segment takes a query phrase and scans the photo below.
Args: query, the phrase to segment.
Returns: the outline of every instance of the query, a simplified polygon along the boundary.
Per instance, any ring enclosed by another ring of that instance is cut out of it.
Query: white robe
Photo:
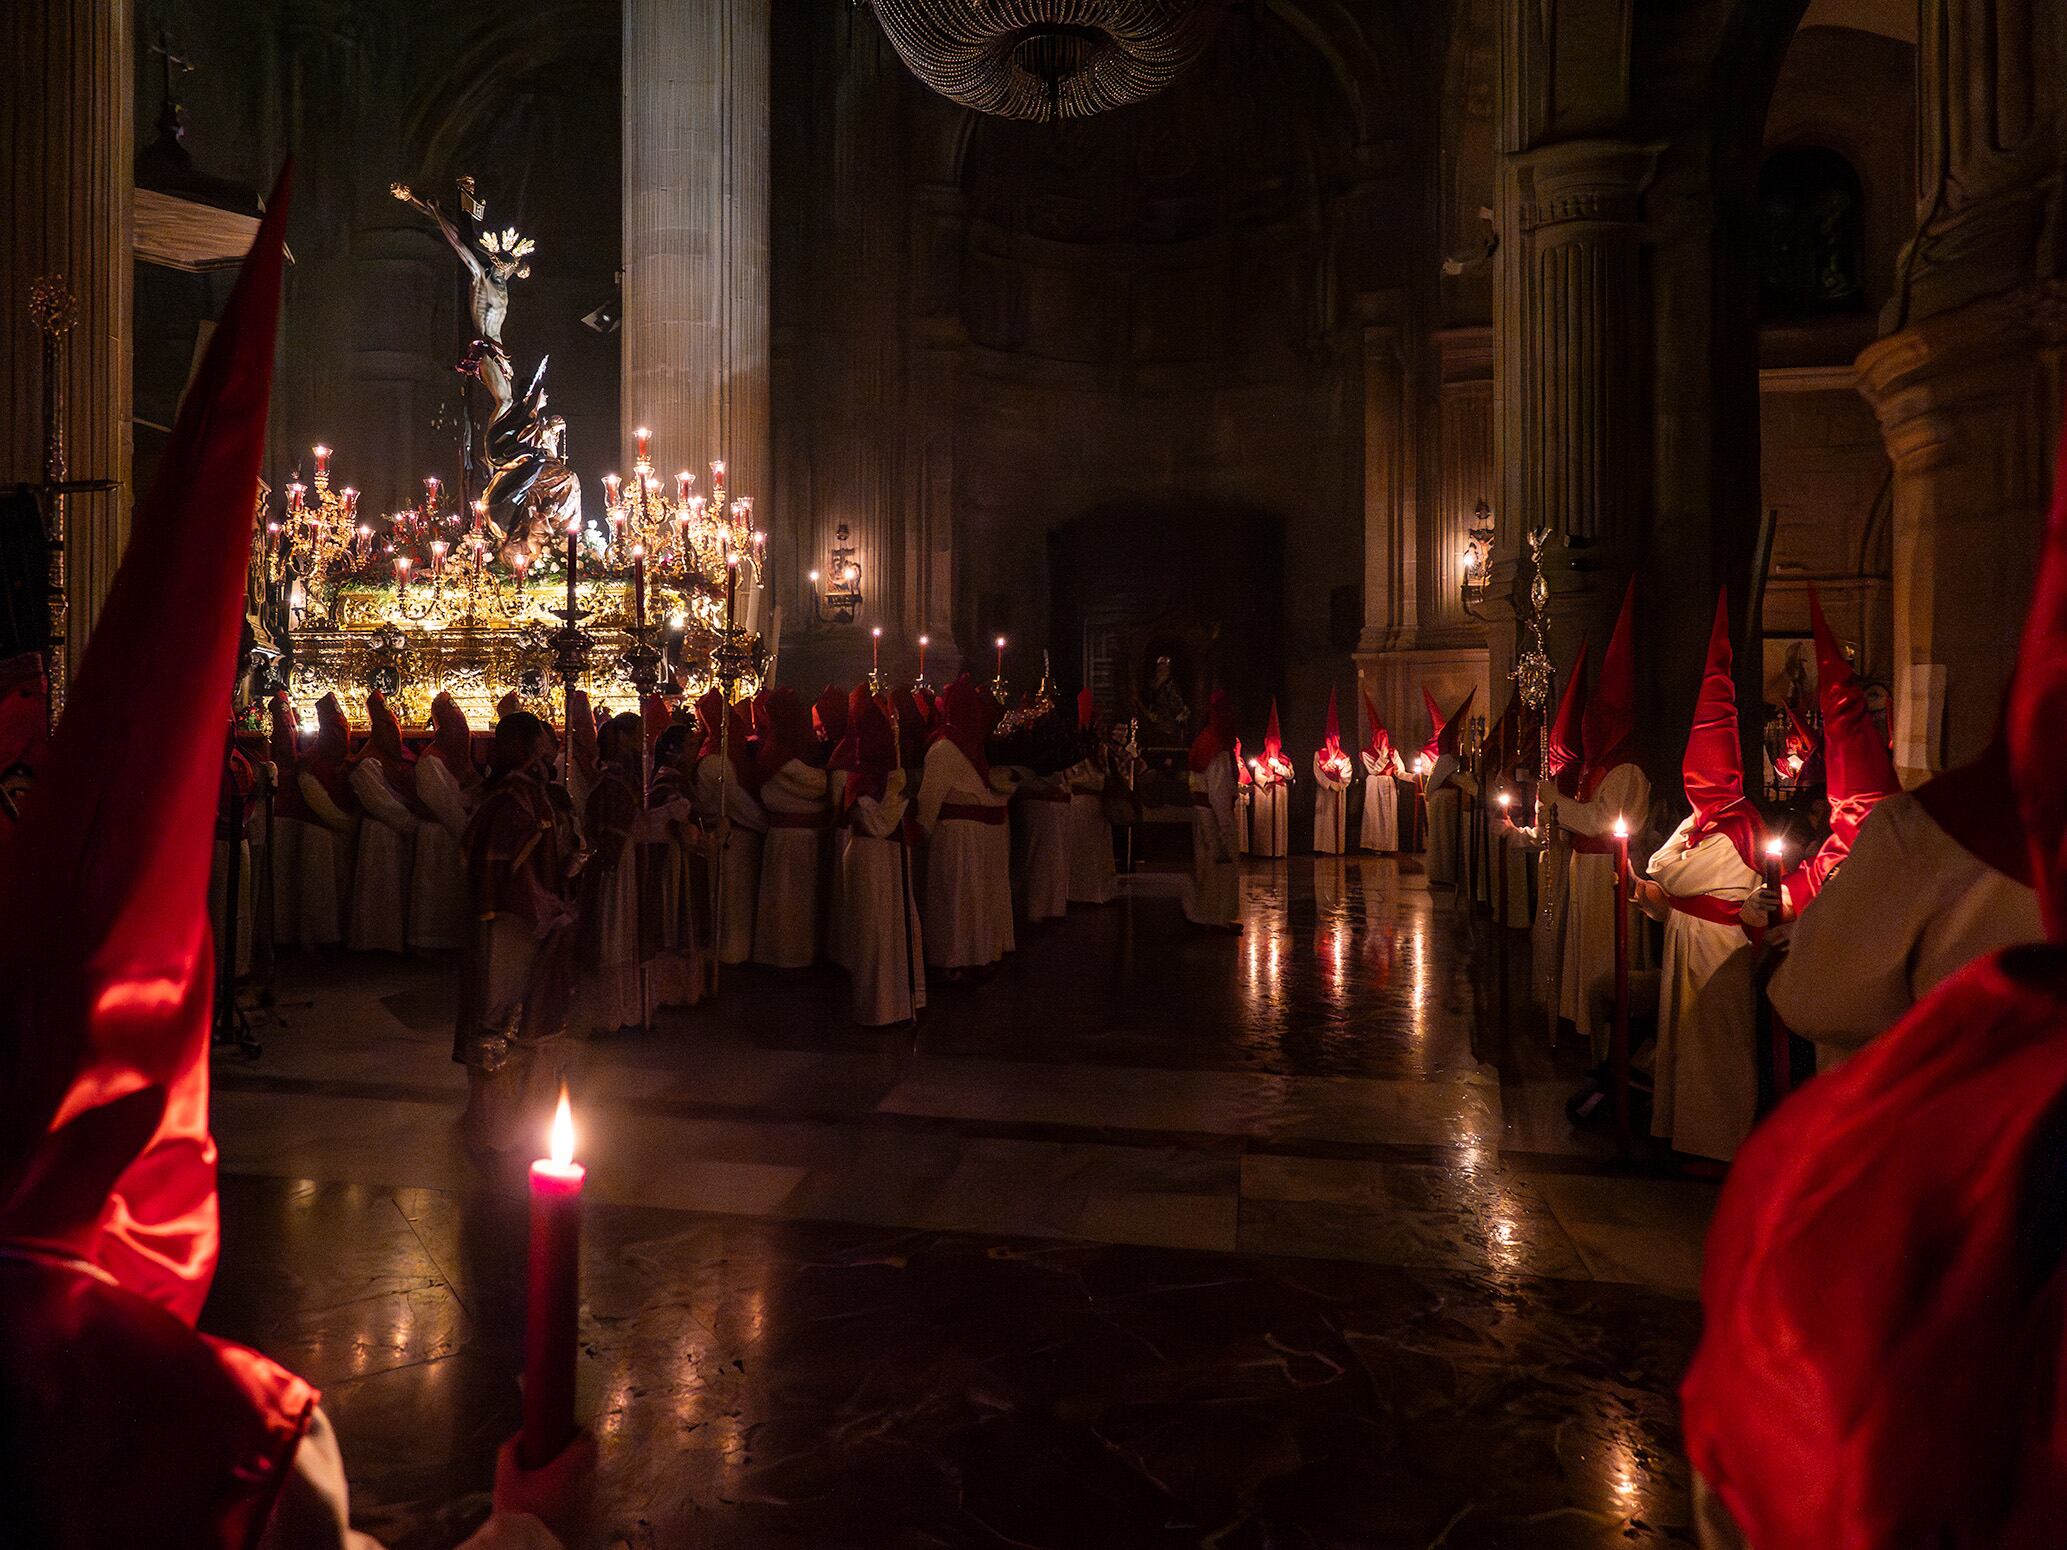
[[[1703,919],[1674,909],[1666,917],[1660,980],[1652,1133],[1686,1154],[1728,1161],[1752,1127],[1757,1099],[1756,1013],[1752,948],[1741,925]],[[1759,888],[1761,875],[1744,861],[1727,834],[1711,833],[1690,849],[1686,845],[1694,820],[1691,814],[1649,861],[1648,874],[1669,893],[1685,898],[1703,894],[1737,906]]]
[[[1286,857],[1288,850],[1289,781],[1266,782],[1259,778],[1251,788],[1249,853],[1260,858],[1276,859]]]
[[[362,808],[345,942],[350,949],[403,952],[407,946],[411,871],[419,822],[389,786],[377,761],[365,758],[352,767],[348,781]]]
[[[752,958],[757,964],[788,969],[808,968],[817,956],[821,917],[821,893],[831,816],[827,800],[827,772],[792,758],[764,784],[760,797],[768,826],[763,846]]]
[[[1102,904],[1115,900],[1118,893],[1112,830],[1104,809],[1105,772],[1089,759],[1071,768],[1066,777],[1071,791],[1068,902]]]
[[[2011,945],[2045,940],[2036,891],[1984,863],[1946,833],[1911,794],[1900,794],[1879,802],[1862,826],[1846,859],[1792,926],[1787,954],[1769,983],[1770,1000],[1791,1031],[1817,1045],[1818,1068],[1828,1070],[1894,1024],[1938,983],[1974,960]]]
[[[984,966],[995,962],[1014,949],[1009,857],[1011,833],[1007,824],[939,816],[944,804],[998,809],[1002,818],[1008,798],[981,780],[964,753],[944,737],[927,748],[918,799],[918,821],[927,838],[926,881],[923,908],[925,954],[928,964],[948,969]]]
[[[1185,916],[1195,924],[1224,927],[1240,923],[1239,842],[1234,818],[1240,784],[1231,757],[1215,758],[1206,772],[1191,771],[1188,778],[1192,799],[1193,868],[1183,901]]]
[[[326,824],[276,814],[271,833],[274,938],[277,945],[322,946],[340,941],[338,835]]]
[[[848,842],[839,855],[839,911],[846,921],[845,948],[851,979],[853,1021],[863,1026],[876,1027],[911,1021],[925,1004],[925,953],[920,915],[913,895],[911,857],[897,836],[907,811],[904,771],[891,772],[883,799],[861,796],[849,810],[846,827]]]
[[[707,974],[700,934],[700,911],[692,864],[694,849],[690,836],[693,813],[688,799],[679,797],[642,815],[634,834],[652,879],[649,895],[657,915],[653,929],[654,953],[646,962],[647,986],[652,1006],[693,1006],[701,999]]]
[[[1588,1040],[1594,1059],[1604,1058],[1611,1029],[1606,1018],[1594,1018],[1594,987],[1613,976],[1616,860],[1611,853],[1583,853],[1564,847],[1568,860],[1563,889],[1562,947],[1556,1012]],[[1649,780],[1634,762],[1618,765],[1603,776],[1591,799],[1583,803],[1556,793],[1554,787],[1546,787],[1562,828],[1582,836],[1608,838],[1618,817],[1626,819],[1633,833],[1642,829],[1650,802]],[[1629,947],[1632,970],[1648,966],[1648,934],[1634,929],[1637,912],[1632,903]]]
[[[1030,776],[1019,783],[1013,810],[1020,837],[1020,888],[1026,921],[1037,923],[1066,916],[1070,890],[1072,831],[1069,786],[1061,776],[1051,780]]]
[[[1395,777],[1401,770],[1396,752],[1383,766],[1369,751],[1360,754],[1365,776],[1363,787],[1363,808],[1360,823],[1359,843],[1363,849],[1381,853],[1398,851],[1398,792]]]
[[[1314,825],[1314,849],[1317,854],[1340,855],[1347,849],[1347,817],[1349,777],[1330,773],[1325,762],[1325,750],[1316,750],[1313,761],[1316,789]]]
[[[760,803],[735,776],[724,780],[724,808],[730,824],[722,855],[717,940],[719,962],[727,966],[746,962],[751,953],[757,907],[760,866],[766,818]],[[699,762],[695,772],[697,804],[707,826],[718,824],[720,755],[710,755]]]

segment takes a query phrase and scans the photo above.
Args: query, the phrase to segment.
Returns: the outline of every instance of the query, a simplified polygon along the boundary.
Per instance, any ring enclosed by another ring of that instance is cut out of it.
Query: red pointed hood
[[[498,701],[496,707],[496,715],[498,719],[520,712],[524,709],[521,697],[516,691],[508,691]]]
[[[1695,824],[1689,836],[1690,847],[1715,831],[1727,833],[1748,867],[1760,868],[1761,823],[1744,794],[1741,742],[1736,702],[1726,588],[1717,599],[1704,672],[1683,760],[1684,793],[1694,810]]]
[[[1461,737],[1468,724],[1468,714],[1475,699],[1476,689],[1475,685],[1449,718],[1443,720],[1436,742],[1437,756],[1446,755],[1458,757],[1461,746]]]
[[[1816,588],[1809,588],[1811,617],[1818,667],[1818,702],[1822,720],[1827,792],[1833,835],[1848,847],[1875,804],[1901,790],[1889,747],[1867,707],[1864,692],[1823,612]]]
[[[1361,695],[1363,708],[1370,730],[1364,750],[1382,765],[1387,764],[1393,751],[1393,747],[1388,731],[1367,692]]]
[[[391,779],[401,778],[414,763],[405,743],[400,725],[384,695],[375,690],[368,695],[369,736],[358,757],[377,759]]]
[[[1239,758],[1239,744],[1235,734],[1235,718],[1232,703],[1224,690],[1214,690],[1209,700],[1206,724],[1190,746],[1187,762],[1189,771],[1200,773],[1210,770],[1215,760],[1223,756]],[[1245,782],[1248,776],[1245,769],[1240,774]]]
[[[216,1150],[208,1127],[208,1063],[214,969],[207,890],[274,353],[289,180],[284,173],[183,405],[150,491],[138,505],[122,563],[73,682],[69,705],[0,872],[0,1114],[0,1242],[44,1245],[78,1257],[191,1325],[206,1296],[217,1258]]]
[[[944,692],[939,703],[944,712],[929,737],[929,742],[948,741],[959,749],[974,769],[980,782],[987,784],[990,776],[986,748],[995,700],[987,692],[979,689],[969,674],[964,671]]]
[[[808,761],[816,745],[809,714],[793,688],[779,687],[768,694],[765,703],[766,730],[755,756],[763,781],[772,777],[791,761]]]
[[[1589,695],[1582,720],[1585,771],[1579,783],[1578,799],[1590,800],[1604,778],[1620,765],[1634,761],[1635,752],[1637,691],[1635,653],[1636,579],[1631,577],[1597,676]]]
[[[1092,690],[1087,687],[1080,690],[1077,699],[1077,724],[1079,731],[1087,732],[1093,729],[1095,722],[1095,698]]]
[[[1545,773],[1567,797],[1575,794],[1579,777],[1583,772],[1583,742],[1582,723],[1588,702],[1586,671],[1590,652],[1590,630],[1582,639],[1579,652],[1568,674],[1548,737]]]
[[[752,756],[748,706],[741,704],[728,706],[720,690],[713,687],[697,701],[695,710],[703,735],[697,759],[718,757],[725,752],[725,726],[729,723],[729,757],[731,777],[751,793],[758,794],[762,781]]]
[[[1270,703],[1265,734],[1263,741],[1262,758],[1268,764],[1282,759],[1283,749],[1278,708],[1274,696]]]
[[[430,712],[434,738],[427,752],[443,762],[463,787],[470,787],[480,780],[480,772],[474,762],[472,736],[464,711],[449,693],[441,691],[433,699]]]
[[[1341,733],[1338,703],[1338,692],[1335,686],[1331,685],[1324,727],[1324,747],[1337,753],[1341,752]]]
[[[857,686],[851,693],[846,717],[847,733],[833,759],[834,767],[848,770],[848,779],[842,791],[842,809],[850,808],[863,796],[881,800],[887,790],[889,775],[899,767],[898,739],[892,723],[865,685]]]
[[[1445,721],[1437,702],[1425,684],[1422,688],[1425,709],[1430,725],[1430,733],[1420,750],[1420,757],[1432,765],[1440,751],[1439,744]]]
[[[812,707],[812,717],[815,733],[827,752],[840,743],[845,736],[850,718],[850,696],[828,684]]]

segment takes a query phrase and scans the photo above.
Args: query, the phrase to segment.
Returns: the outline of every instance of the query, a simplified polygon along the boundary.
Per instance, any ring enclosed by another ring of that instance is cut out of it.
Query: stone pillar
[[[770,8],[767,0],[625,0],[623,55],[623,230],[622,417],[626,430],[642,424],[652,430],[656,457],[666,469],[684,466],[700,472],[712,458],[726,458],[731,488],[767,503],[771,468],[769,391],[770,325],[769,136]],[[771,510],[764,525],[782,520]]]
[[[1367,320],[1363,328],[1365,577],[1364,582],[1364,628],[1358,649],[1367,655],[1390,651],[1409,643],[1417,627],[1419,594],[1417,540],[1408,467],[1405,376],[1401,330],[1393,323]]]
[[[1920,32],[1918,232],[1898,264],[1899,286],[1882,317],[1883,337],[1859,356],[1860,389],[1877,413],[1894,471],[1892,490],[1896,756],[1905,778],[1914,780],[1978,751],[1992,729],[2029,594],[2031,563],[2048,500],[2061,390],[2061,343],[2067,332],[2067,250],[2059,243],[2063,41],[2056,17],[2032,0],[1925,0]]]
[[[5,342],[0,383],[5,405],[0,481],[38,481],[44,474],[39,335],[29,316],[29,288],[40,275],[60,274],[78,302],[77,323],[61,337],[66,403],[64,430],[69,478],[119,480],[113,492],[71,497],[67,502],[69,650],[76,661],[121,558],[131,505],[134,78],[134,24],[130,0],[35,0],[0,8],[0,139],[7,146],[9,203],[0,228],[0,316]]]

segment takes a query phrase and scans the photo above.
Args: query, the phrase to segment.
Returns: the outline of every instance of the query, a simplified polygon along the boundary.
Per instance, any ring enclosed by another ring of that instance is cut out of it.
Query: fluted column
[[[1366,321],[1363,331],[1365,577],[1364,588],[1365,623],[1359,649],[1366,656],[1391,650],[1410,643],[1418,619],[1417,539],[1407,461],[1405,369],[1400,327],[1390,322]]]
[[[69,478],[120,480],[111,493],[74,496],[67,503],[69,642],[74,659],[89,633],[121,556],[127,533],[131,444],[134,25],[130,0],[32,0],[0,7],[0,111],[8,204],[0,228],[0,316],[4,316],[4,437],[0,481],[37,481],[45,475],[39,335],[29,315],[29,288],[41,275],[60,274],[77,301],[77,322],[61,336],[66,409],[63,426]]]
[[[727,459],[732,489],[767,500],[770,482],[769,0],[625,0],[623,63],[623,231],[622,416],[626,429],[643,423],[653,432],[656,455],[671,468]]]
[[[1925,0],[1919,33],[1919,230],[1899,264],[1900,288],[1882,317],[1883,337],[1859,356],[1860,388],[1880,419],[1894,474],[1892,484],[1896,758],[1911,780],[1976,752],[1990,734],[2028,595],[2031,563],[2050,490],[2061,390],[2061,344],[2067,333],[2067,254],[2048,221],[2058,221],[2058,170],[2062,153],[2063,38],[2051,9],[2032,0]]]

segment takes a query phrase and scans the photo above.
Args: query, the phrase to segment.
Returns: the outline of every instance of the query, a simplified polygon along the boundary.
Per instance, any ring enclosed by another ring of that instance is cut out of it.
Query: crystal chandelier
[[[877,16],[895,50],[920,80],[956,103],[999,117],[1033,120],[1085,117],[1146,99],[1160,91],[1202,54],[1220,19],[1225,0],[871,0]]]

